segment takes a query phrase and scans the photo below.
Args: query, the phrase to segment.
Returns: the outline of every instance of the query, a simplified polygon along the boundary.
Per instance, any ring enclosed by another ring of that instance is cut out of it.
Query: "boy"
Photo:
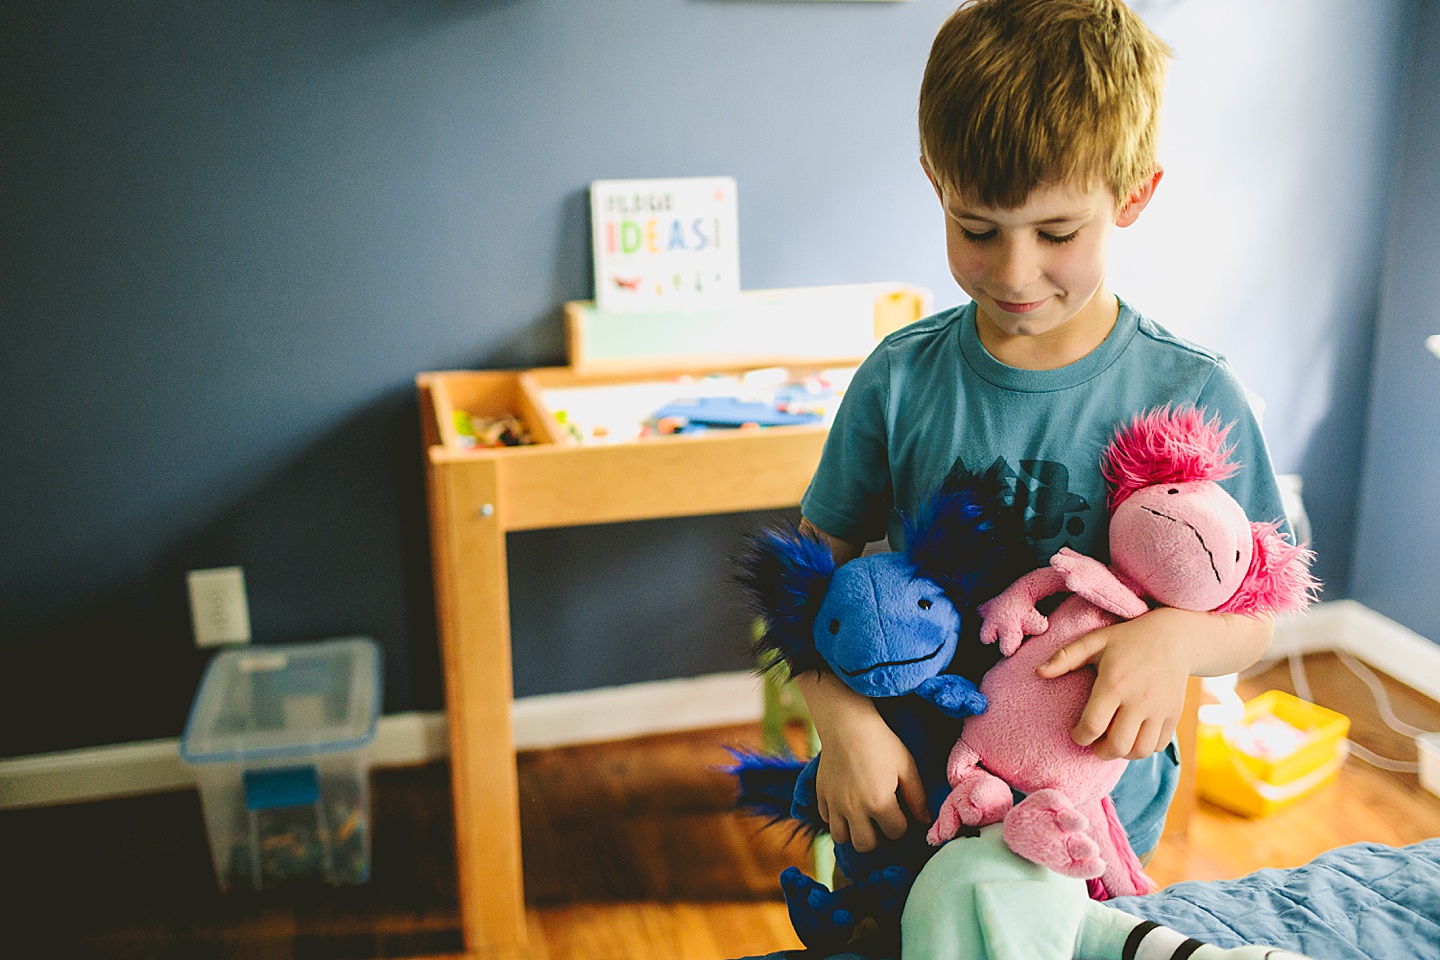
[[[1236,424],[1229,435],[1243,469],[1225,486],[1255,521],[1285,516],[1266,449],[1239,382],[1224,358],[1173,336],[1117,299],[1104,283],[1107,242],[1112,228],[1132,225],[1151,199],[1163,173],[1156,158],[1158,116],[1168,49],[1120,0],[975,0],[957,10],[934,40],[920,95],[921,163],[944,209],[950,272],[972,302],[911,325],[886,339],[863,364],[845,398],[802,506],[803,525],[823,537],[841,564],[888,531],[892,543],[902,535],[899,518],[959,460],[972,469],[1001,468],[1026,506],[1029,532],[1046,558],[1065,545],[1104,561],[1109,556],[1101,450],[1136,413],[1158,405],[1193,404]],[[1232,673],[1258,660],[1270,642],[1273,624],[1245,617],[1162,608],[1080,638],[1041,668],[1042,675],[1058,675],[1092,662],[1097,682],[1073,737],[1107,759],[1133,760],[1113,795],[1119,815],[1142,858],[1156,847],[1179,771],[1172,743],[1188,677]],[[828,673],[797,678],[824,746],[817,778],[819,808],[835,839],[869,851],[880,833],[895,839],[929,820],[915,764],[870,703]]]

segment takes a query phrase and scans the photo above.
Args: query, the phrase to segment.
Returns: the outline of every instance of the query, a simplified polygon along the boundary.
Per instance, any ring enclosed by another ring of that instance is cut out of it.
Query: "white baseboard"
[[[526,697],[515,701],[513,716],[517,750],[537,749],[758,721],[763,711],[763,697],[759,678],[748,672],[733,672],[691,678],[650,682],[570,693]]]
[[[522,698],[514,702],[514,731],[517,750],[537,749],[750,722],[760,718],[763,703],[758,679],[749,673],[738,672]],[[0,760],[0,810],[75,802],[191,788],[195,785],[194,771],[179,760],[177,739],[162,739]],[[1320,603],[1303,616],[1279,620],[1270,655],[1277,657],[1293,652],[1345,651],[1436,701],[1440,701],[1440,646],[1353,600]],[[445,716],[442,712],[416,712],[382,716],[370,754],[373,767],[401,766],[442,760],[449,752]]]
[[[520,751],[751,722],[762,715],[762,698],[758,679],[747,672],[736,672],[517,699],[513,711],[516,747]],[[0,760],[0,810],[71,803],[194,788],[196,781],[193,769],[180,760],[176,738],[111,745]],[[443,712],[413,712],[381,716],[369,755],[372,767],[404,766],[441,760],[449,753],[446,720]]]
[[[1271,657],[1280,657],[1292,652],[1305,653],[1328,651],[1346,652],[1433,700],[1440,702],[1440,646],[1398,623],[1354,600],[1339,600],[1318,604],[1301,617],[1283,618],[1277,622],[1275,637],[1269,652]]]

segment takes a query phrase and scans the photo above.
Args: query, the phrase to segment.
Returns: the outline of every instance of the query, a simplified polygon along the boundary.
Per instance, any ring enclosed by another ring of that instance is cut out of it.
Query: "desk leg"
[[[1196,766],[1198,762],[1198,710],[1203,692],[1200,678],[1190,677],[1187,682],[1185,705],[1177,728],[1181,765],[1180,779],[1167,816],[1164,838],[1183,842],[1188,839],[1190,826],[1198,801],[1196,782]]]
[[[471,956],[494,957],[523,956],[526,937],[521,860],[518,789],[512,720],[513,697],[505,533],[501,505],[496,501],[498,466],[493,460],[431,466],[432,502],[442,505],[432,521],[439,621],[445,673],[461,920],[466,950]]]

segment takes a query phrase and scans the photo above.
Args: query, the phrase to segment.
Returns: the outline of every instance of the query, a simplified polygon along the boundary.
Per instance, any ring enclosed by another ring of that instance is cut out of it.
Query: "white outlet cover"
[[[1420,768],[1419,777],[1422,786],[1434,794],[1440,797],[1440,733],[1431,733],[1416,738]]]
[[[251,635],[243,571],[239,566],[189,571],[187,575],[192,619],[196,645],[202,647],[250,643]]]

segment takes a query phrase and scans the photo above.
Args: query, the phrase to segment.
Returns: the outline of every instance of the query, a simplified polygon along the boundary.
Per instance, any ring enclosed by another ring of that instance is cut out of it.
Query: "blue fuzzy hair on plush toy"
[[[1035,566],[1034,552],[1023,530],[1023,509],[1008,503],[1008,489],[996,473],[974,474],[958,464],[932,496],[904,521],[905,543],[901,551],[873,553],[836,567],[827,544],[793,526],[766,530],[750,539],[740,561],[738,578],[766,625],[755,650],[760,663],[777,668],[782,661],[792,673],[831,670],[855,691],[875,699],[877,709],[914,756],[934,816],[949,789],[944,765],[964,717],[984,711],[986,703],[973,680],[957,671],[978,650],[976,608]],[[904,836],[863,854],[848,844],[836,844],[836,864],[853,883],[834,892],[792,867],[780,878],[795,931],[809,948],[834,949],[847,943],[865,917],[873,918],[883,938],[898,938],[899,916],[914,875],[933,852],[914,822]],[[819,755],[809,761],[736,752],[741,808],[820,834],[828,829],[817,812],[814,779]],[[964,636],[968,656],[956,657]]]

